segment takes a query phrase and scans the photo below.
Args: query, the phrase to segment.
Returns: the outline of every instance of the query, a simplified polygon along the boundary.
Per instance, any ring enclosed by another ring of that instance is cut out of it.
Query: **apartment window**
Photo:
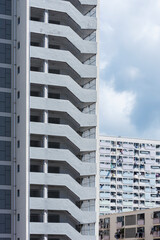
[[[59,198],[60,196],[60,195],[59,191],[49,189],[48,192],[48,198]]]
[[[0,63],[9,64],[11,64],[11,45],[9,44],[0,43]]]
[[[11,94],[10,93],[0,92],[0,112],[5,112],[10,113],[11,111]]]
[[[20,17],[19,16],[17,21],[19,26],[20,22]]]
[[[11,191],[9,190],[0,190],[0,209],[11,209]]]
[[[10,234],[11,232],[11,215],[9,214],[0,214],[0,234]]]
[[[18,66],[17,71],[18,75],[20,72],[20,66]]]
[[[17,119],[17,123],[20,123],[20,116],[18,114]]]
[[[0,141],[0,161],[11,161],[11,142],[7,141]]]
[[[20,48],[20,42],[18,42],[17,47],[19,50]]]
[[[125,225],[127,226],[131,225],[135,225],[136,223],[136,215],[129,215],[131,216],[126,216],[125,219]]]
[[[10,40],[11,38],[11,20],[1,19],[0,20],[0,37],[1,39],[5,39]]]
[[[20,148],[20,141],[18,139],[17,144],[17,148]]]
[[[20,221],[20,214],[17,214],[17,221]]]
[[[11,69],[7,68],[1,68],[0,66],[0,87],[3,88],[11,88]]]
[[[17,93],[17,97],[19,100],[20,96],[20,91],[18,91]]]
[[[57,223],[61,220],[60,219],[59,215],[52,214],[48,214],[48,222],[55,223]]]
[[[7,15],[11,15],[11,0],[1,0],[0,3],[0,14]]]
[[[20,172],[20,165],[18,163],[17,168],[17,172]]]
[[[17,193],[17,197],[20,197],[20,190],[18,188]]]
[[[60,168],[58,167],[52,166],[48,166],[48,173],[59,173],[60,172]]]
[[[125,238],[135,238],[136,234],[136,228],[126,228],[125,231]]]
[[[48,148],[54,148],[59,149],[60,147],[60,143],[56,142],[48,142]]]
[[[4,117],[0,116],[0,136],[7,137],[11,137],[11,118],[9,117]]]
[[[0,165],[0,185],[11,185],[11,167],[10,166]]]

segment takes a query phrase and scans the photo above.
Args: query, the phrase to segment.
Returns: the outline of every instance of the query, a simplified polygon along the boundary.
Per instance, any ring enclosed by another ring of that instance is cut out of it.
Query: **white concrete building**
[[[99,202],[97,189],[99,179],[97,162],[99,157],[98,151],[98,113],[97,95],[98,89],[98,36],[97,32],[98,12],[98,4],[96,0],[0,0],[0,7],[0,131],[0,240],[81,240],[98,240],[98,206]]]
[[[110,213],[121,212],[137,210],[142,210],[147,208],[151,208],[160,207],[160,141],[156,141],[140,139],[136,139],[117,137],[109,137],[101,136],[100,139],[100,215],[108,214]]]

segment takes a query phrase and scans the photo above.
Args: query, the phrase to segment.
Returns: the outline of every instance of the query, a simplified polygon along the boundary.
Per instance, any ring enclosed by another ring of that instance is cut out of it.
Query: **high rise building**
[[[97,137],[98,133],[97,105],[98,75],[98,49],[97,45],[98,37],[97,30],[98,8],[97,0],[0,0],[0,7],[0,131],[0,240],[78,240],[96,240],[98,236],[98,191],[96,187],[99,180],[97,159],[99,158]]]
[[[151,208],[160,207],[160,141],[145,140],[141,139],[136,139],[117,137],[109,137],[101,136],[100,139],[100,214],[102,215],[112,213],[137,210],[142,210],[147,208]]]

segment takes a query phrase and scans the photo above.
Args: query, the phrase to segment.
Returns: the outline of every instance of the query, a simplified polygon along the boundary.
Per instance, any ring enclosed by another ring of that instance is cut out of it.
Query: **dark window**
[[[56,49],[60,49],[60,46],[58,45],[49,44],[49,48]]]
[[[18,139],[17,144],[17,148],[20,148],[20,141]]]
[[[18,163],[17,168],[17,172],[20,172],[20,165]]]
[[[4,117],[0,116],[0,136],[5,136],[3,137],[7,136],[5,137],[11,137],[11,118],[9,117]]]
[[[17,19],[18,24],[20,24],[20,17],[18,17],[18,21]]]
[[[0,0],[0,14],[9,15],[11,15],[11,0]]]
[[[20,221],[20,214],[17,214],[17,221]]]
[[[11,142],[7,141],[0,141],[0,161],[11,161]]]
[[[17,71],[18,75],[20,72],[20,66],[18,66]]]
[[[126,226],[131,225],[135,225],[136,223],[136,215],[129,215],[131,216],[126,216],[125,219],[125,224]]]
[[[49,20],[49,23],[56,24],[60,25],[60,21],[53,20]]]
[[[50,117],[48,119],[48,123],[59,124],[60,124],[60,118],[56,118]]]
[[[11,88],[11,69],[7,68],[0,68],[0,87],[3,88]]]
[[[60,195],[59,191],[53,190],[48,190],[48,198],[59,198],[60,196]]]
[[[48,216],[48,222],[57,223],[60,221],[59,216],[60,215],[50,214]]]
[[[56,142],[48,142],[48,148],[55,148],[59,149],[60,147],[60,143]]]
[[[11,63],[11,45],[9,44],[0,43],[0,63],[12,64]]]
[[[9,190],[0,190],[0,209],[11,209],[11,191]]]
[[[17,116],[17,123],[20,123],[20,116]]]
[[[17,93],[17,97],[19,100],[20,96],[20,91],[18,91]]]
[[[17,193],[17,197],[20,197],[20,190],[18,188]]]
[[[9,214],[0,214],[0,234],[10,234],[11,232],[11,215]]]
[[[56,69],[49,69],[49,73],[58,74],[60,74],[60,70]]]
[[[1,39],[5,39],[10,40],[11,38],[11,20],[1,19],[0,20],[0,37]]]
[[[35,140],[31,140],[30,142],[30,146],[33,147],[41,147],[41,141]]]
[[[0,112],[5,112],[10,113],[11,111],[11,94],[10,93],[0,92]]]
[[[19,41],[17,45],[18,49],[20,49],[20,43]]]
[[[0,165],[0,185],[11,185],[11,167],[10,166]]]
[[[60,94],[58,93],[48,93],[48,98],[60,99]]]
[[[59,173],[60,172],[60,168],[59,167],[49,166],[48,169],[48,173]]]

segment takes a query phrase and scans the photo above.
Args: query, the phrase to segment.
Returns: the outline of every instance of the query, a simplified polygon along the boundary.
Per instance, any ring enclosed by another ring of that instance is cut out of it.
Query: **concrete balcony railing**
[[[62,236],[66,236],[70,239],[75,240],[96,240],[96,237],[92,235],[93,236],[87,235],[83,235],[80,233],[69,224],[67,223],[30,223],[30,234],[38,234],[45,235],[46,233],[49,235],[54,235],[58,236],[58,235]]]
[[[81,151],[83,152],[88,151],[96,151],[96,141],[95,139],[91,139],[83,138],[76,133],[71,127],[67,125],[55,124],[50,124],[31,122],[30,125],[30,132],[31,134],[42,135],[54,136],[63,137],[67,138],[73,144]]]
[[[90,41],[84,40],[74,31],[68,26],[59,25],[53,24],[44,23],[42,22],[30,21],[30,32],[40,34],[45,34],[51,36],[66,38],[70,42],[81,52],[79,53],[92,54],[96,54],[97,52],[97,46],[96,42],[92,42]]]
[[[64,211],[69,213],[73,218],[77,220],[83,224],[91,223],[96,222],[96,214],[95,212],[83,211],[80,209],[73,203],[68,199],[54,199],[34,198],[30,198],[30,209],[35,210],[42,210],[47,208],[47,210],[54,211]]]
[[[38,59],[51,61],[62,62],[62,63],[64,62],[68,64],[72,69],[77,72],[77,74],[83,78],[96,78],[97,74],[97,70],[96,66],[88,65],[86,65],[80,62],[71,52],[63,50],[47,49],[49,48],[35,47],[31,46],[30,49],[30,57],[34,58],[38,58]]]
[[[55,160],[61,162],[66,162],[82,176],[91,175],[95,175],[96,173],[96,164],[94,163],[89,163],[80,161],[73,153],[66,149],[52,149],[42,148],[38,148],[38,150],[37,152],[37,148],[31,147],[30,150],[30,158],[32,159],[36,159],[43,160],[45,159],[49,161],[53,161]]]
[[[31,109],[43,110],[44,109],[50,111],[60,112],[64,112],[66,113],[80,125],[80,127],[85,127],[96,126],[97,122],[96,120],[96,116],[92,114],[87,114],[83,113],[73,105],[70,101],[66,100],[53,99],[49,99],[38,97],[30,97],[30,105]]]
[[[30,0],[30,7],[45,9],[52,11],[60,12],[62,13],[66,13],[72,20],[78,24],[81,29],[96,29],[97,27],[97,22],[96,18],[85,16],[74,7],[70,2],[64,1],[54,0],[54,4],[53,5],[53,1],[49,0],[44,1],[42,0],[37,1],[35,0]]]
[[[54,186],[65,187],[67,188],[80,198],[80,200],[95,199],[96,197],[96,188],[92,187],[84,187],[82,186],[77,182],[69,175],[65,174],[52,174],[46,173],[48,174],[42,173],[30,173],[30,184],[37,185],[45,185]]]
[[[96,102],[96,98],[97,98],[95,90],[85,89],[83,88],[73,80],[70,76],[54,74],[50,74],[39,72],[33,72],[31,71],[30,75],[30,79],[31,83],[38,84],[42,85],[42,84],[50,86],[59,87],[63,87],[68,89],[71,93],[75,95],[75,97],[79,99],[79,101],[87,103],[88,102]]]

